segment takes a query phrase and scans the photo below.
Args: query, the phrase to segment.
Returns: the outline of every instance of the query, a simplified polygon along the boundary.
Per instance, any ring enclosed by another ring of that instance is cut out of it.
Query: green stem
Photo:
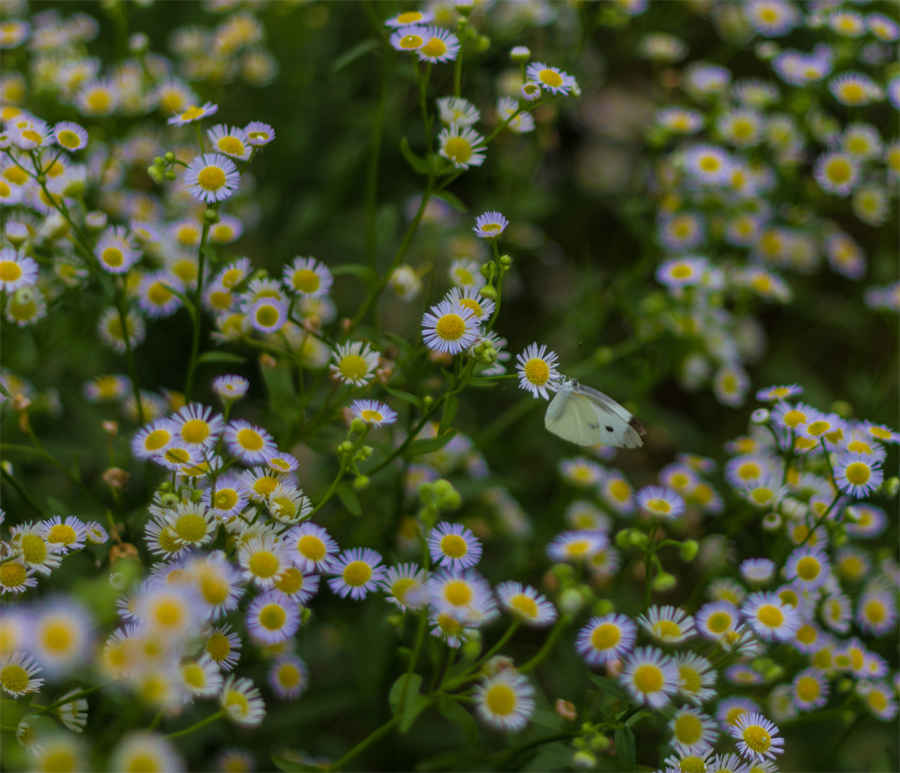
[[[184,729],[166,735],[167,738],[174,738],[186,735],[221,718],[226,715],[226,709],[221,709],[221,710],[203,719]]]
[[[25,489],[3,467],[0,467],[0,476],[19,494],[29,507],[31,507],[42,519],[47,517],[43,511],[31,498]]]
[[[349,761],[391,731],[391,730],[399,721],[400,717],[399,713],[380,726],[364,739],[351,749],[338,760],[329,766],[330,771],[339,769]]]
[[[204,250],[209,231],[209,222],[204,218],[201,240],[198,252],[198,270],[193,313],[191,314],[192,324],[192,335],[191,352],[184,393],[185,403],[189,403],[193,389],[195,372],[198,356],[201,318],[203,279],[205,264]]]
[[[323,507],[330,499],[334,495],[346,469],[344,465],[341,463],[338,473],[318,503],[311,511],[309,517],[310,517]]]
[[[450,690],[454,689],[478,677],[482,668],[487,661],[506,644],[519,628],[521,624],[519,620],[514,620],[501,637],[493,646],[474,663],[470,666],[466,673],[453,679],[448,681],[446,685],[441,684],[441,689]]]
[[[115,303],[121,328],[126,351],[126,359],[132,393],[135,400],[138,419],[139,424],[144,425],[145,418],[136,371],[134,352],[132,348],[127,326],[127,310],[125,304],[125,291],[124,282],[116,289],[115,298]]]
[[[383,57],[381,65],[378,95],[371,132],[369,165],[367,170],[365,200],[366,248],[371,268],[376,269],[377,252],[376,209],[378,182],[378,174],[384,122],[388,65],[392,57]]]
[[[106,686],[107,685],[97,685],[82,690],[72,695],[67,696],[56,701],[46,706],[42,706],[32,703],[30,707],[38,709],[40,713],[46,714],[65,704],[78,700]]]
[[[535,656],[518,669],[520,673],[526,673],[537,667],[550,653],[563,630],[569,623],[570,621],[569,615],[563,615],[553,628],[544,644]]]

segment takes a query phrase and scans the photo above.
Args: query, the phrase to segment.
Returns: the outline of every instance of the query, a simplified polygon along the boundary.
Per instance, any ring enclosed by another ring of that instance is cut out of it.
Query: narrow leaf
[[[337,495],[346,509],[353,515],[358,517],[362,515],[362,507],[359,499],[355,491],[347,484],[345,483],[338,486],[336,490]]]
[[[374,38],[370,38],[362,41],[337,58],[332,67],[332,73],[337,73],[358,59],[362,57],[379,46],[379,40]]]

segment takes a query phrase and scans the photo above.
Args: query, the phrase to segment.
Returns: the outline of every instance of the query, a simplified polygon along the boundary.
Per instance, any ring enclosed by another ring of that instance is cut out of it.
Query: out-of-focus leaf
[[[462,200],[454,194],[446,190],[444,190],[439,193],[433,194],[435,198],[442,200],[459,213],[467,213],[468,208]]]
[[[369,38],[358,43],[336,59],[332,67],[332,73],[337,73],[358,59],[380,46],[380,40],[373,38]]]
[[[362,514],[362,507],[359,499],[356,493],[349,484],[343,483],[338,486],[336,490],[337,495],[344,506],[353,516],[360,517]]]
[[[420,693],[422,678],[419,674],[402,674],[392,685],[389,695],[389,701],[393,714],[400,717],[398,728],[401,733],[405,733],[412,725],[417,717],[431,702],[428,698]]]
[[[623,726],[616,729],[614,736],[616,751],[616,756],[620,769],[624,771],[629,771],[634,770],[636,759],[635,737],[631,727]]]
[[[427,175],[430,170],[430,166],[427,160],[420,157],[413,152],[406,137],[401,139],[400,148],[401,152],[414,171],[422,175]]]
[[[439,450],[445,446],[452,438],[456,433],[452,430],[433,438],[418,439],[412,442],[407,450],[406,455],[411,458]]]
[[[226,364],[242,364],[247,361],[246,357],[229,352],[219,351],[207,351],[197,357],[197,364],[223,363]]]
[[[339,265],[331,269],[333,275],[338,276],[350,275],[371,283],[376,278],[376,274],[371,267],[361,264],[353,263]]]
[[[477,722],[470,712],[448,695],[441,695],[438,700],[437,707],[440,714],[450,722],[459,727],[468,745],[476,745],[479,739],[479,728]]]

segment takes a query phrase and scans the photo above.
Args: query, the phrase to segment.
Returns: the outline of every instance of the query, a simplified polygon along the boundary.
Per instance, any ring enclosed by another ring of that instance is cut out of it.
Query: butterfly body
[[[643,445],[643,439],[646,433],[640,422],[626,409],[607,395],[573,381],[565,381],[551,401],[545,414],[545,426],[547,430],[568,441],[584,446],[602,445],[629,448],[637,448]]]

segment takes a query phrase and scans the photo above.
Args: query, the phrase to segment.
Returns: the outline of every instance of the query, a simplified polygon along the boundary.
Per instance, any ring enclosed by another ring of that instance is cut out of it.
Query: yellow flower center
[[[678,741],[687,745],[692,745],[701,739],[703,730],[702,722],[694,715],[690,713],[683,713],[675,720],[674,731],[675,736]]]
[[[865,100],[866,96],[866,91],[860,83],[851,81],[841,84],[840,89],[840,94],[844,101],[850,104],[857,104]]]
[[[229,510],[238,502],[238,493],[233,489],[223,489],[216,492],[212,502],[215,508],[222,510]]]
[[[621,632],[619,627],[612,623],[607,622],[601,624],[595,628],[591,635],[591,643],[594,648],[599,651],[609,650],[617,645],[621,638]]]
[[[535,357],[529,359],[524,366],[524,374],[527,381],[536,386],[543,386],[548,382],[550,375],[550,368],[544,359]]]
[[[275,631],[279,630],[284,626],[287,616],[286,612],[279,604],[268,604],[260,610],[258,617],[260,625],[270,631]]]
[[[759,621],[769,628],[778,628],[784,623],[784,613],[777,607],[771,604],[767,604],[761,606],[757,611],[756,616]]]
[[[802,676],[797,681],[795,689],[798,697],[805,702],[811,702],[817,699],[820,694],[820,686],[817,680],[810,676]]]
[[[413,24],[419,21],[423,18],[423,14],[419,11],[411,11],[399,14],[395,19],[398,24],[402,26]]]
[[[56,524],[48,531],[47,538],[49,542],[67,545],[77,542],[77,534],[74,528],[67,524]]]
[[[291,688],[298,686],[301,681],[301,671],[292,663],[285,663],[278,667],[277,676],[277,680],[282,687]]]
[[[353,587],[360,587],[365,585],[370,579],[372,575],[372,569],[369,564],[363,561],[357,560],[349,563],[343,570],[343,578],[346,583]]]
[[[656,636],[663,639],[670,638],[676,638],[681,636],[682,631],[679,625],[673,621],[669,620],[659,620],[653,627],[653,631]]]
[[[203,668],[197,663],[191,662],[182,665],[181,670],[183,681],[190,686],[198,689],[204,687],[206,683],[206,676]]]
[[[414,50],[423,46],[424,40],[420,35],[414,34],[407,34],[402,37],[399,42],[399,48],[406,50]]]
[[[513,713],[516,705],[516,692],[507,684],[500,683],[491,686],[487,691],[485,695],[485,704],[492,714],[503,716],[507,716]]]
[[[297,543],[297,549],[306,559],[316,562],[320,561],[326,556],[326,547],[324,542],[317,536],[307,534],[302,536]]]
[[[295,289],[302,292],[308,293],[312,293],[318,290],[320,285],[320,279],[314,270],[307,269],[302,269],[295,272],[292,277],[292,282]]]
[[[465,581],[459,580],[452,580],[444,586],[444,598],[451,604],[455,606],[463,606],[470,603],[473,595],[470,586]]]
[[[80,138],[77,133],[69,129],[64,129],[58,133],[56,139],[59,144],[68,149],[75,149],[80,143]]]
[[[286,594],[291,595],[302,589],[303,585],[303,575],[301,571],[294,567],[289,567],[284,572],[276,583],[276,588]]]
[[[173,296],[172,292],[166,288],[162,282],[155,282],[147,289],[147,297],[151,303],[157,306],[163,306],[170,301]]]
[[[886,609],[883,603],[877,599],[869,599],[864,606],[864,616],[869,622],[877,624],[883,622],[886,617]]]
[[[826,168],[826,175],[831,181],[839,184],[848,182],[851,178],[852,172],[852,165],[846,159],[840,158],[834,158],[829,161]]]
[[[407,577],[403,577],[396,580],[391,587],[391,592],[396,599],[402,603],[405,603],[405,598],[410,589],[418,584],[415,579]]]
[[[100,89],[93,89],[87,96],[86,103],[90,110],[94,112],[101,113],[107,112],[110,108],[112,103],[111,96],[108,91]]]
[[[561,87],[563,83],[563,77],[553,69],[545,68],[538,72],[538,80],[542,83],[553,88]]]
[[[232,689],[228,691],[224,704],[231,714],[241,717],[246,716],[249,712],[250,707],[247,698],[241,692]]]
[[[383,420],[383,417],[381,413],[375,410],[369,409],[363,409],[360,414],[362,419],[368,422],[379,422]]]
[[[217,142],[217,147],[225,154],[237,156],[242,156],[245,152],[245,148],[244,144],[239,138],[232,136],[226,136],[220,138]]]
[[[449,341],[455,341],[461,338],[466,332],[466,325],[465,321],[459,314],[453,313],[449,313],[443,315],[436,323],[435,330],[437,334],[442,340]]]
[[[248,428],[243,428],[238,432],[236,437],[239,445],[246,450],[251,451],[258,451],[264,446],[264,441],[261,435],[255,430]]]
[[[440,547],[443,553],[453,559],[459,559],[466,555],[468,551],[468,546],[464,538],[459,535],[453,534],[447,534],[440,540]]]
[[[40,765],[40,769],[52,773],[72,773],[79,769],[79,761],[71,748],[63,747],[54,749],[41,755]]]
[[[342,376],[348,380],[352,381],[361,380],[366,376],[368,369],[368,365],[365,358],[357,354],[350,354],[343,356],[339,363],[338,368]]]
[[[64,655],[71,650],[75,638],[71,627],[66,621],[53,621],[51,620],[42,626],[40,633],[40,640],[44,648],[48,651],[56,655]]]
[[[215,662],[220,663],[226,659],[231,651],[231,645],[226,635],[220,632],[216,632],[210,636],[206,644],[206,651]]]
[[[0,670],[0,686],[14,694],[19,694],[24,693],[27,689],[29,681],[29,677],[27,671],[21,666],[15,663],[9,663]]]
[[[527,618],[533,619],[538,617],[539,609],[535,600],[525,594],[520,593],[510,598],[509,605],[516,611]]]
[[[23,170],[15,166],[11,166],[3,170],[3,176],[10,182],[18,186],[22,186],[28,179],[27,173]]]
[[[886,697],[880,690],[872,690],[866,697],[866,699],[872,709],[876,712],[884,712],[889,704]]]
[[[227,600],[229,589],[227,582],[219,575],[212,571],[207,571],[200,580],[200,587],[204,600],[209,604],[213,606],[217,606],[223,603]]]
[[[181,120],[188,121],[195,120],[203,114],[203,109],[198,106],[191,106],[180,115]]]
[[[23,557],[27,563],[36,564],[42,563],[46,557],[48,552],[47,545],[44,539],[37,535],[33,534],[25,534],[21,540],[21,545]]]
[[[280,567],[280,562],[277,556],[273,552],[266,550],[260,550],[251,555],[248,565],[251,573],[256,576],[265,579],[270,578],[277,574]]]
[[[444,145],[444,153],[453,161],[462,164],[468,162],[474,152],[471,144],[467,139],[458,136],[447,139]]]
[[[618,501],[622,502],[627,501],[631,494],[631,486],[623,480],[619,479],[614,479],[608,483],[607,490],[612,497]]]
[[[683,665],[679,667],[679,673],[681,684],[681,689],[690,693],[696,693],[700,691],[702,684],[700,674],[694,668]]]
[[[225,185],[226,179],[226,175],[223,169],[217,166],[209,165],[200,170],[197,175],[197,181],[200,186],[208,191],[216,191],[220,189]]]
[[[208,525],[205,519],[199,513],[186,513],[178,517],[173,527],[175,532],[179,538],[186,542],[193,542],[201,540],[207,533]]]
[[[818,577],[821,571],[821,564],[814,556],[805,556],[797,562],[796,570],[799,577],[805,581],[811,581]]]
[[[651,511],[666,514],[670,512],[672,508],[670,503],[664,499],[660,498],[652,498],[646,502],[646,508]]]
[[[656,665],[647,663],[638,666],[633,675],[633,682],[636,688],[644,694],[658,692],[663,687],[664,681],[664,677],[660,668]]]
[[[443,56],[447,52],[448,48],[444,41],[437,37],[432,37],[420,50],[425,56],[435,58]]]
[[[0,281],[9,282],[13,282],[17,280],[22,276],[23,272],[19,264],[16,262],[8,260],[0,261]]]
[[[768,731],[764,728],[758,725],[750,725],[743,730],[743,739],[749,748],[758,753],[763,753],[767,751],[771,744],[771,737]]]
[[[190,419],[183,424],[181,428],[181,435],[184,441],[188,443],[198,444],[204,442],[208,437],[210,433],[210,428],[207,422],[202,419]]]
[[[785,413],[783,419],[784,423],[789,427],[794,428],[807,421],[807,416],[802,412],[793,408]]]
[[[852,462],[845,468],[845,476],[850,483],[857,486],[864,485],[868,482],[871,476],[871,471],[868,465],[862,462]]]

